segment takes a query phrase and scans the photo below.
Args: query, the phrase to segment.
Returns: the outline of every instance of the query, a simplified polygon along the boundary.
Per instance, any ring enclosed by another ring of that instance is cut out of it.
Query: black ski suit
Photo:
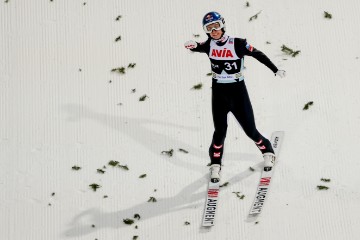
[[[202,43],[198,43],[197,47],[190,51],[206,53],[210,59],[213,77],[212,80],[212,107],[213,121],[215,130],[209,152],[211,164],[221,164],[227,128],[227,114],[231,111],[243,129],[247,136],[253,140],[262,153],[270,152],[274,153],[270,141],[260,134],[256,127],[253,111],[242,73],[244,58],[245,55],[253,57],[265,65],[275,73],[277,72],[277,68],[264,53],[256,49],[246,42],[246,39],[234,38],[224,35],[220,41],[216,41],[210,38],[206,41]]]

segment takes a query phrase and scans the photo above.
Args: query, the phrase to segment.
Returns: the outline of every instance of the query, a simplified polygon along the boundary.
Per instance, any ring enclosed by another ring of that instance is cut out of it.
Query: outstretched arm
[[[197,42],[192,40],[188,41],[184,44],[185,46],[185,48],[192,50],[190,51],[199,52],[208,53],[210,49],[210,39],[207,40],[207,41],[200,43]]]
[[[279,70],[278,69],[264,53],[259,50],[258,50],[255,48],[254,47],[252,51],[248,51],[249,53],[245,55],[251,56],[258,60],[260,62],[267,66],[270,69],[275,73]]]
[[[275,75],[279,75],[280,77],[284,77],[286,72],[282,70],[278,70],[278,69],[266,55],[261,51],[255,48],[251,45],[247,43],[246,39],[241,39],[237,38],[235,43],[237,54],[239,51],[239,54],[244,55],[251,56],[258,60],[260,62],[267,66]]]

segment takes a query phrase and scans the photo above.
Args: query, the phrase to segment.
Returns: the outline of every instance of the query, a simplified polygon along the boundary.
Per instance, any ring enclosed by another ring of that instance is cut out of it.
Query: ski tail
[[[259,216],[263,209],[265,202],[268,197],[268,195],[271,183],[275,168],[278,163],[280,150],[284,137],[284,132],[282,131],[277,131],[272,134],[271,141],[272,146],[276,156],[275,166],[269,171],[264,171],[264,169],[261,173],[261,176],[258,184],[256,194],[248,216],[248,221],[254,221]]]
[[[219,198],[220,182],[214,183],[210,181],[209,181],[205,206],[202,223],[203,228],[204,227],[210,227],[214,225],[215,221],[216,212],[218,204]]]
[[[284,131],[275,131],[277,132],[273,132],[271,139],[271,143],[275,154],[277,159],[278,159],[280,151],[281,146],[284,138]]]

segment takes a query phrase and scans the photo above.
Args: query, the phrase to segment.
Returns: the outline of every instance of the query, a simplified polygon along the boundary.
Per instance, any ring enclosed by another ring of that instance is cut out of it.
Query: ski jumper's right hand
[[[185,42],[184,47],[185,45],[185,48],[189,49],[193,49],[197,47],[197,42],[196,42],[192,40]]]
[[[275,74],[275,76],[280,76],[282,78],[286,77],[286,71],[282,70],[278,70]]]

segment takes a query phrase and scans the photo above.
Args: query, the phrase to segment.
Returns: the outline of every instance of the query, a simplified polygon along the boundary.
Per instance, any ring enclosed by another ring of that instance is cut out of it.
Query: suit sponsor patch
[[[246,47],[251,53],[253,50],[253,46],[247,43],[246,46]]]

